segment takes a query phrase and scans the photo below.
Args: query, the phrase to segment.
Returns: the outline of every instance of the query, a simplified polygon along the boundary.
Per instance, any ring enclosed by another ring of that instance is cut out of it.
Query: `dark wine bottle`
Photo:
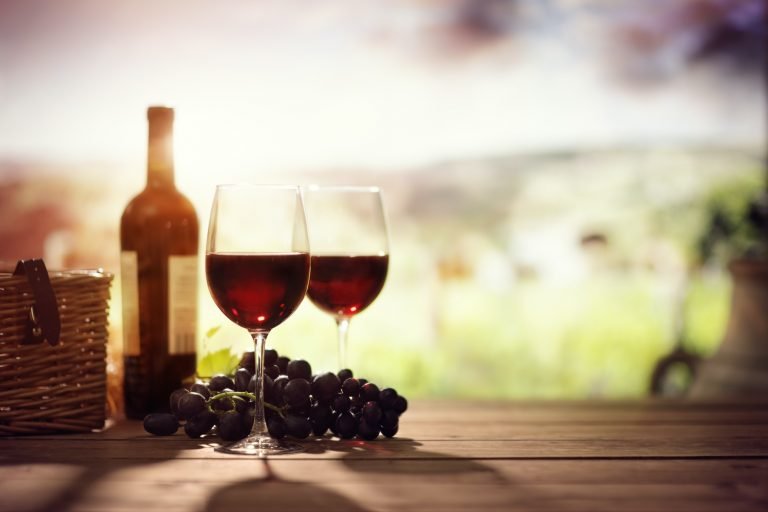
[[[124,388],[126,417],[140,419],[149,413],[169,410],[168,397],[171,392],[194,379],[196,360],[198,265],[198,219],[192,203],[176,189],[174,180],[173,135],[174,110],[166,107],[150,107],[147,112],[149,131],[146,188],[129,202],[122,215],[120,228],[124,351]]]

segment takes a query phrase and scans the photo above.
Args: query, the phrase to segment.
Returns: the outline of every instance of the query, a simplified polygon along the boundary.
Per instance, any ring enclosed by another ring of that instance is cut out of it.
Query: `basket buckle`
[[[46,341],[53,346],[59,344],[61,327],[56,297],[50,282],[47,270],[42,259],[19,260],[13,275],[26,276],[34,297],[34,303],[30,310],[25,329],[25,335],[22,344],[34,344]]]

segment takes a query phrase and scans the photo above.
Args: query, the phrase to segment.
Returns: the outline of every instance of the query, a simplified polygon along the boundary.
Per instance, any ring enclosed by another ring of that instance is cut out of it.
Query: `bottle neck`
[[[175,188],[174,175],[173,140],[173,131],[171,123],[156,123],[150,122],[149,127],[147,164],[147,188]]]

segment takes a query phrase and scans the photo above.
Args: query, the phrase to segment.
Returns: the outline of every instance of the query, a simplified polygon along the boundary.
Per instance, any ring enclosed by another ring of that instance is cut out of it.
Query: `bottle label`
[[[121,276],[123,324],[124,355],[131,356],[136,356],[140,354],[139,313],[138,280],[138,260],[136,251],[123,251],[121,254]]]
[[[169,257],[168,266],[168,349],[170,354],[191,354],[196,352],[197,312],[198,259],[197,255],[185,256],[174,255]]]

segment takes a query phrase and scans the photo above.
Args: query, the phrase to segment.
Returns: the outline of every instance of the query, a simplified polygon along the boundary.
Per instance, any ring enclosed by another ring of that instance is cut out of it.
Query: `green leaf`
[[[197,368],[198,377],[210,377],[220,373],[231,375],[239,361],[239,356],[231,352],[229,348],[225,348],[205,355],[198,363]]]
[[[221,325],[217,325],[207,330],[205,334],[205,337],[210,339],[211,338],[221,329]]]

